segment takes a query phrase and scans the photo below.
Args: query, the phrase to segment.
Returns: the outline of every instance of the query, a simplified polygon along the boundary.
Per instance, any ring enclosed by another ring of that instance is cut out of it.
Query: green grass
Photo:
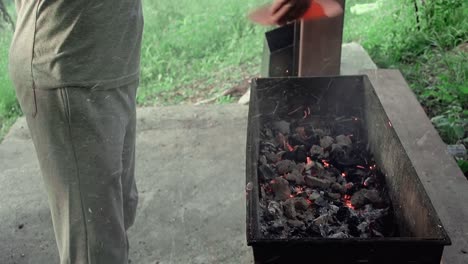
[[[237,1],[225,0],[214,1],[208,0],[192,1],[188,0],[178,1],[145,1],[145,32],[142,53],[142,80],[138,97],[138,103],[146,105],[165,105],[206,98],[230,87],[243,78],[250,77],[244,74],[256,75],[259,71],[258,67],[263,43],[262,36],[265,29],[252,25],[246,18],[247,11],[262,2],[258,0],[241,0]]]
[[[11,32],[5,31],[1,32],[0,39],[0,141],[6,133],[9,128],[20,114],[20,110],[16,99],[14,90],[11,82],[8,76],[8,54],[9,44],[11,40]]]

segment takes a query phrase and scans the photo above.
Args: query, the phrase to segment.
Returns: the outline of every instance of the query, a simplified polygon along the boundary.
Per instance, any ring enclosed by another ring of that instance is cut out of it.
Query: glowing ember
[[[342,173],[341,175],[342,177],[346,177],[347,176],[346,173]]]
[[[309,157],[307,157],[307,164],[310,165],[313,163],[312,159]]]
[[[330,165],[326,160],[322,160],[322,162],[325,168],[329,168],[330,166]]]
[[[345,202],[345,206],[351,209],[355,210],[355,207],[352,205],[351,200],[351,196],[349,195],[345,195],[344,198]]]
[[[303,187],[296,187],[295,190],[297,194],[300,194],[304,192]]]
[[[284,148],[290,151],[291,152],[295,151],[294,150],[294,149],[285,139],[284,141]]]
[[[352,204],[350,200],[346,200],[348,201],[345,201],[345,205],[349,208],[355,210],[355,208]]]
[[[361,169],[366,169],[364,166],[358,165],[355,167]]]
[[[296,197],[293,195],[288,196],[291,198],[292,198]]]

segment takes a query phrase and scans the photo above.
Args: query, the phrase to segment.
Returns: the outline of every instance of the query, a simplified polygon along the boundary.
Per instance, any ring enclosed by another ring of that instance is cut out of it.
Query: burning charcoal
[[[269,153],[271,152],[268,153],[265,155],[268,162],[271,163],[277,163],[280,159],[281,158],[277,155],[273,153]]]
[[[331,204],[330,207],[330,213],[335,214],[338,212],[339,208],[338,206]]]
[[[340,135],[336,137],[336,141],[338,145],[346,147],[350,147],[352,143],[352,141],[350,137],[348,136],[342,135]]]
[[[270,201],[270,203],[268,205],[268,210],[269,214],[277,217],[281,217],[283,214],[283,210],[282,212],[281,206],[278,202],[274,201]]]
[[[277,166],[277,170],[278,174],[283,175],[287,173],[293,172],[292,171],[295,167],[296,163],[290,160],[281,160],[283,161],[278,162],[276,166]]]
[[[290,173],[287,173],[284,178],[289,181],[291,182],[295,182],[296,180],[296,175],[300,173],[296,170],[294,170]]]
[[[331,182],[326,180],[315,177],[310,176],[306,176],[305,179],[306,185],[309,187],[314,188],[318,187],[319,188],[326,189],[331,186]]]
[[[328,197],[334,200],[339,200],[341,198],[341,194],[337,193],[328,193]]]
[[[334,139],[333,138],[329,136],[326,136],[322,138],[321,137],[320,144],[323,149],[327,149],[331,147],[334,142]]]
[[[365,198],[372,204],[379,207],[380,206],[381,206],[383,202],[379,193],[377,190],[370,190],[365,193]]]
[[[321,197],[320,193],[314,190],[310,196],[309,195],[309,200],[314,201]]]
[[[281,133],[277,133],[276,137],[275,138],[276,144],[282,148],[286,150],[288,150],[285,148],[287,148],[286,144],[287,142],[287,138]]]
[[[296,211],[305,211],[309,208],[309,204],[306,199],[305,199],[301,197],[297,197],[292,200],[294,200],[294,204]]]
[[[349,217],[347,222],[349,231],[349,234],[353,236],[354,237],[359,237],[360,235],[360,233],[357,227],[359,225],[359,221],[358,217],[354,216],[350,216],[352,217]]]
[[[290,123],[289,123],[285,121],[277,121],[272,123],[274,129],[278,131],[283,134],[290,134]]]
[[[304,170],[306,171],[310,171],[312,168],[316,166],[316,163],[312,161],[308,162],[305,166]]]
[[[363,189],[354,194],[351,199],[351,204],[357,209],[361,208],[362,207],[367,204],[367,200],[366,195],[368,191],[369,190]]]
[[[310,152],[313,158],[314,157],[322,157],[324,155],[324,151],[323,148],[317,145],[313,145],[310,150]]]
[[[336,181],[336,177],[334,177],[330,171],[326,170],[321,170],[318,172],[318,176],[321,178],[330,182],[331,183],[329,184],[337,182]]]
[[[265,187],[262,185],[260,189],[260,194],[262,198],[266,197],[266,194]]]
[[[266,238],[283,239],[314,237],[325,237],[339,239],[354,237],[366,238],[395,235],[392,210],[386,190],[380,190],[384,185],[379,169],[374,166],[375,162],[367,149],[366,140],[356,127],[341,123],[336,125],[322,118],[309,117],[306,121],[302,119],[303,115],[297,117],[289,115],[285,120],[271,122],[265,125],[260,134],[260,146],[258,164],[260,191],[259,197],[261,232]],[[316,129],[317,125],[328,129]],[[345,134],[354,134],[353,139]],[[333,134],[338,131],[343,134]]]
[[[346,187],[340,184],[335,182],[335,183],[332,184],[331,187],[332,190],[341,194],[345,194],[346,192]]]
[[[295,151],[295,156],[296,154],[295,161],[304,163],[307,162],[307,152],[303,146],[299,146]]]
[[[362,233],[367,233],[368,228],[369,224],[370,223],[368,223],[364,221],[365,222],[360,223],[357,227],[358,230]]]
[[[278,200],[284,201],[290,198],[291,192],[288,181],[280,177],[277,177],[272,181],[271,186],[275,196],[275,199]]]
[[[340,207],[336,215],[336,218],[341,222],[345,221],[348,217],[349,217],[350,213],[349,209],[346,207]]]
[[[327,214],[323,214],[325,215],[322,215],[314,220],[314,224],[319,225],[324,225],[328,224],[328,223],[331,219],[329,215]]]
[[[273,133],[271,129],[267,128],[265,128],[264,133],[267,138],[273,138]]]
[[[321,207],[325,207],[328,206],[328,203],[324,198],[320,197],[314,201],[315,204]]]
[[[364,181],[363,185],[367,187],[373,186],[375,183],[375,178],[373,177],[369,177]]]
[[[304,170],[306,165],[304,164],[306,163],[298,163],[296,166],[295,171],[296,169],[299,173],[303,173]]]
[[[307,133],[304,127],[297,127],[295,131],[301,140],[305,141],[309,139],[310,137],[307,136]]]
[[[303,175],[299,173],[300,174],[296,174],[296,184],[299,185],[305,185],[305,179]]]
[[[305,180],[303,175],[296,170],[292,170],[294,171],[290,174],[295,178],[292,179],[294,179],[293,181],[298,185],[303,185],[305,184]]]
[[[289,137],[289,143],[294,146],[297,145],[306,145],[307,143],[307,142],[303,140],[300,136],[300,135],[295,134]]]
[[[335,239],[342,239],[349,238],[349,236],[343,232],[340,232],[329,236],[328,238]]]
[[[314,129],[313,131],[315,135],[319,136],[320,138],[325,136],[327,134],[321,129]]]
[[[271,225],[270,225],[268,229],[268,233],[275,234],[280,234],[284,229],[284,224],[280,221],[276,221]]]
[[[261,145],[262,148],[271,149],[273,150],[276,149],[276,145],[274,143],[267,141],[263,141],[262,140]]]
[[[275,173],[273,169],[269,166],[267,165],[262,165],[258,167],[259,169],[259,176],[265,180],[270,180],[274,178],[275,177]]]
[[[295,203],[294,199],[288,199],[287,201],[283,203],[283,211],[285,216],[290,219],[296,219],[296,215],[297,215],[295,208]]]
[[[332,147],[330,152],[331,154],[332,159],[336,160],[340,160],[345,159],[346,153],[346,152],[341,145],[336,144],[332,144]]]
[[[288,220],[287,222],[289,226],[293,227],[294,228],[305,229],[305,225],[303,221],[295,220]]]

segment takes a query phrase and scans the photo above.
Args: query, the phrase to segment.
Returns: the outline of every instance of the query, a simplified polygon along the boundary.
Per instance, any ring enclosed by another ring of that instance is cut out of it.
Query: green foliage
[[[449,144],[468,144],[468,84],[467,80],[468,70],[468,0],[432,0],[428,1],[412,0],[374,0],[369,2],[379,7],[364,14],[352,13],[352,9],[362,5],[362,0],[348,0],[345,21],[344,37],[345,41],[358,41],[364,46],[379,67],[386,68],[399,68],[412,88],[445,142]],[[468,166],[467,161],[460,161],[459,163],[466,174]],[[416,1],[418,12],[414,7]]]
[[[440,135],[444,138],[446,142],[453,144],[457,143],[466,138],[466,130],[468,123],[468,111],[464,110],[459,106],[450,106],[450,108],[441,114],[435,117],[431,120],[439,131]]]
[[[467,177],[468,175],[468,161],[464,160],[460,160],[459,162],[458,160],[458,164],[462,171]]]
[[[259,0],[242,0],[238,1],[224,0],[215,1],[207,0],[196,1],[186,0],[178,1],[146,1],[144,6],[145,16],[145,30],[142,54],[142,79],[138,99],[140,104],[165,104],[172,103],[173,96],[178,95],[181,99],[186,98],[195,91],[188,91],[192,89],[206,89],[214,85],[206,84],[215,81],[213,77],[218,76],[220,71],[230,70],[230,74],[238,76],[242,74],[240,65],[250,65],[254,62],[258,63],[262,48],[262,35],[264,29],[253,25],[246,18],[246,14],[249,9],[259,4]],[[202,81],[195,86],[192,83]]]
[[[229,104],[234,102],[234,98],[232,96],[228,95],[227,96],[223,96],[218,98],[216,102],[219,104]]]
[[[0,30],[0,86],[0,141],[7,129],[20,114],[21,112],[18,104],[16,99],[14,90],[10,80],[8,76],[8,49],[11,38],[12,32],[5,30],[4,31]]]

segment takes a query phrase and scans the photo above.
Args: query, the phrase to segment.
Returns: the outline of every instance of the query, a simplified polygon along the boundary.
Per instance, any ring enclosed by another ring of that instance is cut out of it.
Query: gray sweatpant
[[[56,239],[62,264],[128,264],[128,243],[126,231],[134,223],[138,197],[134,176],[135,160],[135,139],[136,113],[135,98],[138,82],[113,89],[99,90],[89,88],[71,87],[50,90],[38,89],[34,90],[29,87],[16,87],[17,95],[26,118],[34,143],[48,196]]]

